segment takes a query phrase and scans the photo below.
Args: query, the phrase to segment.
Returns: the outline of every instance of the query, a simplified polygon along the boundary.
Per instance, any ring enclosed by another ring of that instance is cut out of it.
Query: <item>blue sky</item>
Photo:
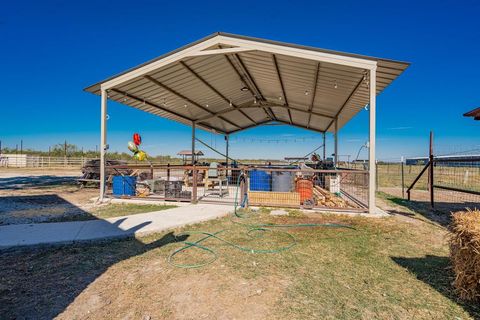
[[[474,1],[304,1],[192,1],[134,1],[2,1],[0,13],[0,76],[1,110],[0,139],[4,146],[13,147],[23,139],[25,147],[47,150],[48,146],[67,140],[81,147],[94,149],[99,140],[99,98],[83,91],[84,87],[214,32],[222,31],[355,53],[408,61],[412,63],[409,69],[378,97],[378,142],[377,151],[379,159],[397,159],[402,155],[409,156],[422,155],[427,152],[428,131],[434,130],[439,154],[480,147],[480,123],[463,117],[463,113],[480,105],[480,68],[478,60],[480,49],[480,1]],[[133,132],[141,132],[145,150],[152,154],[173,154],[190,146],[190,128],[116,103],[109,103],[109,142],[113,150],[126,151],[126,144]],[[234,157],[279,158],[306,154],[321,143],[321,137],[311,132],[284,126],[257,128],[232,137],[231,153]],[[368,112],[363,111],[340,131],[340,155],[356,155],[368,134]],[[223,149],[223,137],[199,131],[199,137]],[[287,143],[266,141],[286,138]],[[329,146],[327,150],[331,154],[332,138],[328,137]]]

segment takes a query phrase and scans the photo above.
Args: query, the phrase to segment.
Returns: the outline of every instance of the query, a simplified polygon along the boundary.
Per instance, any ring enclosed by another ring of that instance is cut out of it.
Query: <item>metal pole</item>
[[[375,199],[376,181],[376,156],[375,152],[376,144],[376,67],[371,69],[369,73],[370,74],[369,85],[370,92],[369,111],[369,198],[368,204],[370,213],[375,213],[376,207]]]
[[[334,162],[336,168],[338,165],[338,119],[337,117],[334,121]]]
[[[21,140],[20,147],[20,154],[23,154],[23,140]]]
[[[430,163],[429,172],[429,179],[430,199],[432,210],[434,207],[434,165],[433,146],[433,133],[431,130],[430,135],[429,158]]]
[[[191,164],[194,165],[195,163],[195,129],[196,125],[195,122],[192,122],[192,132],[191,149],[192,157]]]
[[[226,147],[226,167],[227,169],[226,174],[228,178],[228,169],[229,161],[228,163],[229,157],[229,136],[227,135],[225,135]]]
[[[323,132],[323,160],[326,161],[326,134],[327,133]]]
[[[107,113],[107,94],[106,90],[102,89],[101,92],[101,128],[100,151],[100,192],[99,201],[102,201],[104,199],[106,188],[106,180],[105,159],[105,155],[107,146],[106,145],[107,137],[106,139],[107,131],[106,115]]]
[[[192,164],[193,168],[192,173],[192,200],[191,198],[192,203],[196,203],[197,201],[197,172],[195,168],[195,129],[196,125],[195,122],[192,122]]]
[[[404,158],[402,155],[401,160],[401,176],[402,192],[402,198],[405,199],[405,185],[404,180],[405,182],[404,177]]]

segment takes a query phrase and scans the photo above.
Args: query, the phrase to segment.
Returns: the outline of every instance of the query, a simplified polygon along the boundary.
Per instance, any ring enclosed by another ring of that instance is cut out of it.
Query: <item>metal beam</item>
[[[376,198],[376,151],[376,95],[376,69],[372,69],[374,70],[370,70],[370,85],[369,120],[369,189],[368,198],[369,212],[373,214],[376,210],[376,206],[375,202]]]
[[[309,111],[304,109],[299,108],[288,105],[283,105],[268,101],[267,104],[272,107],[276,107],[289,109],[295,111],[306,113],[309,113]],[[311,114],[314,115],[330,119],[335,119],[335,117],[327,114],[314,111],[310,111]]]
[[[185,68],[199,80],[212,90],[212,91],[220,97],[227,103],[231,104],[233,107],[238,108],[232,101],[227,98],[208,82],[183,61],[180,61],[180,64]],[[251,122],[256,124],[256,121],[254,120],[244,112],[240,110],[240,113],[244,116]]]
[[[192,122],[192,133],[191,146],[191,150],[192,156],[191,165],[194,165],[195,163],[195,132],[196,126],[195,122]]]
[[[252,94],[253,98],[255,98],[255,95],[253,89],[248,82],[248,81],[245,76],[240,73],[240,72],[235,66],[228,55],[224,55],[224,56],[243,84],[243,85],[247,87]],[[263,108],[264,111],[267,117],[268,118],[272,118],[265,108]]]
[[[325,131],[328,131],[334,122],[335,119],[338,119],[339,116],[345,107],[350,101],[361,86],[363,82],[363,77],[362,77],[355,87],[341,107],[337,113],[334,118],[327,127]]]
[[[255,39],[243,39],[230,37],[228,35],[224,36],[221,36],[218,42],[226,45],[247,47],[254,48],[259,51],[270,52],[268,53],[275,54],[286,55],[304,59],[335,64],[349,66],[355,68],[373,70],[377,65],[377,61],[364,59],[357,57],[349,56],[332,52],[321,52],[317,50],[311,50],[294,45],[290,45],[282,43],[276,43],[269,41],[255,41]]]
[[[238,54],[234,54],[234,56],[238,61],[243,70],[244,70],[248,80],[252,83],[253,88],[258,95],[259,95],[257,98],[262,101],[267,101],[264,97],[258,86],[254,80],[245,64]],[[277,119],[271,108],[268,108],[269,112],[270,112],[269,116],[274,120],[278,120]]]
[[[230,54],[234,53],[250,51],[254,51],[256,49],[241,47],[236,47],[232,48],[225,48],[215,49],[205,50],[193,53],[190,54],[189,57],[200,56],[212,55],[219,54]]]
[[[250,125],[243,128],[232,131],[231,131],[227,134],[230,134],[228,135],[236,133],[253,128],[259,126],[267,124],[273,121],[269,119],[268,120],[260,122],[259,122],[255,125]]]
[[[229,135],[225,135],[226,149],[226,157],[225,157],[227,172],[226,171],[228,177],[228,171],[229,161],[228,163],[229,157]]]
[[[335,168],[339,167],[338,166],[338,128],[338,118],[334,120],[334,160]]]
[[[180,93],[169,87],[165,85],[159,81],[150,76],[146,75],[145,74],[144,78],[155,84],[160,87],[169,92],[177,96],[195,106],[212,115],[215,113],[212,111]],[[233,126],[238,128],[242,127],[234,123],[229,120],[222,117],[219,117],[220,119]]]
[[[278,78],[281,88],[283,97],[284,97],[284,101],[285,105],[289,106],[288,100],[285,89],[284,85],[279,68],[277,59],[276,58],[275,54],[272,55],[272,56]],[[290,109],[287,109],[288,113],[290,122],[290,124],[294,124],[293,123],[292,117]]]
[[[327,133],[323,132],[323,160],[326,161],[326,134]]]
[[[101,89],[101,121],[100,154],[100,185],[99,202],[103,201],[106,191],[106,172],[105,168],[106,164],[106,159],[105,155],[106,151],[107,133],[107,104],[108,96],[106,90]]]
[[[199,119],[196,121],[205,121],[218,116],[221,115],[237,110],[257,108],[261,108],[263,107],[263,103],[259,104],[261,105],[253,105],[237,106],[237,108],[232,107],[221,110],[217,112],[213,115],[206,116]],[[290,106],[286,105],[277,104],[269,102],[266,102],[267,106],[270,107],[275,107],[282,108],[299,112],[312,114],[320,117],[324,117],[330,119],[334,119],[332,116],[312,111],[308,111],[303,109]]]
[[[312,98],[309,109],[309,113],[313,110],[316,94],[318,81],[320,69],[320,62],[318,62],[317,65],[314,82],[313,89]],[[311,112],[309,115],[309,116],[307,124],[307,128],[311,127],[310,126],[311,118]]]
[[[141,103],[145,103],[145,105],[151,106],[171,115],[173,115],[180,118],[184,121],[190,123],[194,121],[194,120],[188,117],[171,110],[164,108],[161,106],[147,100],[128,93],[124,91],[116,89],[109,89],[110,91],[115,92],[131,99]],[[222,129],[221,129],[208,125],[205,127],[208,129],[217,131],[222,133],[226,132]]]
[[[319,133],[324,133],[324,131],[311,128],[309,128],[299,125],[294,124],[290,124],[289,122],[281,120],[277,120],[277,122],[288,125],[296,127],[307,130]]]

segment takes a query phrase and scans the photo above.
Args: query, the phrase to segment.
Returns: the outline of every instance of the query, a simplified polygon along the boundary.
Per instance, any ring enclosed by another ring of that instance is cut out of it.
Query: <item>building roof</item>
[[[109,99],[170,119],[189,125],[195,123],[197,127],[210,131],[228,134],[271,122],[283,123],[320,132],[334,131],[334,120],[338,118],[338,128],[342,127],[369,102],[369,70],[376,70],[376,82],[377,94],[382,91],[410,65],[405,62],[371,57],[224,33],[215,33],[207,37],[159,57],[88,87],[84,90],[99,95],[102,89],[107,90]]]
[[[477,108],[464,114],[465,117],[473,117],[475,121],[476,120],[480,120],[480,107],[478,108]]]

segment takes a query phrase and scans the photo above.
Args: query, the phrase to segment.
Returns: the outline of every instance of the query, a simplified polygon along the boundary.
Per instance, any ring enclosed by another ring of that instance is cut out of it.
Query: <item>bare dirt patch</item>
[[[42,172],[23,169],[16,171],[10,170],[0,170],[0,225],[68,221],[101,219],[168,209],[176,206],[149,204],[112,204],[97,206],[93,201],[98,195],[98,188],[82,188],[76,181],[80,171],[61,170]]]
[[[43,222],[71,216],[86,215],[94,204],[89,200],[97,194],[96,189],[90,189],[80,188],[76,181],[81,171],[63,170],[52,170],[42,171],[21,169],[17,170],[9,169],[0,171],[0,225],[10,224]]]

